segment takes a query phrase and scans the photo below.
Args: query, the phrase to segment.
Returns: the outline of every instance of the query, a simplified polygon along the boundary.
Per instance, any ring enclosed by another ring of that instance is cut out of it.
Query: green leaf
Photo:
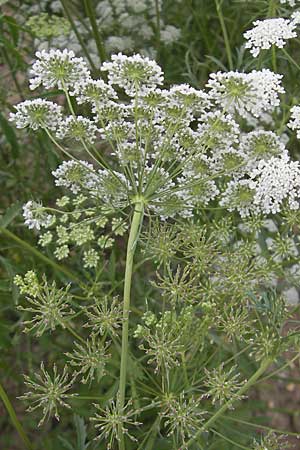
[[[74,420],[77,436],[77,450],[86,450],[87,448],[86,439],[87,437],[86,426],[83,418],[77,415],[74,415]]]
[[[15,19],[11,16],[4,15],[3,18],[4,22],[8,25],[10,33],[16,46],[18,45],[19,35],[19,29],[18,31],[19,26]]]
[[[12,152],[13,157],[16,159],[19,155],[20,152],[19,147],[18,141],[14,130],[10,125],[6,118],[0,113],[0,125],[8,143],[10,144]]]
[[[2,216],[0,218],[0,227],[3,228],[7,228],[7,227],[13,220],[16,216],[18,216],[21,210],[21,205],[20,203],[16,203],[7,209],[6,213]]]

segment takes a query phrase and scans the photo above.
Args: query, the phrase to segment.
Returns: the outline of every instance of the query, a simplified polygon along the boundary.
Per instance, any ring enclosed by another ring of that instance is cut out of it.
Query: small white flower
[[[279,158],[273,157],[266,161],[262,160],[258,163],[257,168],[253,170],[250,174],[251,179],[256,181],[254,204],[259,206],[264,213],[267,214],[271,213],[275,214],[279,212],[284,201],[286,201],[291,209],[299,209],[300,185],[300,169],[298,161],[292,161],[285,157]]]
[[[29,229],[34,229],[39,230],[44,227],[45,228],[49,227],[53,223],[54,217],[46,212],[46,211],[42,204],[35,201],[29,200],[23,207],[23,216],[25,220],[25,224],[27,225]]]
[[[74,90],[69,94],[76,97],[78,104],[86,103],[88,102],[98,106],[101,105],[105,105],[108,101],[118,99],[117,95],[113,88],[101,79],[96,80],[90,79],[86,79],[80,81],[74,85]]]
[[[91,249],[89,250],[84,252],[83,258],[84,264],[83,264],[85,268],[96,268],[98,264],[100,257],[96,250],[95,249]]]
[[[179,40],[181,33],[180,29],[179,29],[172,25],[166,25],[161,31],[160,36],[161,40],[164,44],[165,45],[170,45]]]
[[[91,144],[95,142],[96,136],[99,131],[95,123],[85,117],[79,116],[76,117],[70,116],[65,118],[60,121],[59,126],[57,130],[56,135],[59,139],[72,138],[78,141],[83,140]]]
[[[71,160],[69,161],[64,161],[56,170],[52,172],[53,176],[56,178],[55,183],[58,186],[64,186],[71,190],[72,193],[75,194],[79,193],[82,189],[86,189],[90,190],[96,187],[97,181],[97,176],[94,170],[93,166],[85,161],[77,161]]]
[[[229,113],[237,113],[241,116],[247,119],[249,114],[259,118],[264,112],[272,112],[279,103],[279,94],[284,93],[284,90],[281,84],[282,75],[276,74],[267,69],[259,71],[255,70],[249,73],[231,72],[224,73],[220,72],[211,74],[207,85],[210,89],[210,95],[211,99],[221,106]]]
[[[69,254],[69,247],[66,245],[62,245],[64,246],[57,247],[54,252],[54,254],[58,260],[61,260],[67,258]]]
[[[83,58],[77,58],[73,51],[52,49],[48,51],[43,50],[36,53],[37,61],[32,65],[31,74],[35,77],[30,80],[30,89],[35,90],[39,85],[43,85],[46,89],[50,89],[56,87],[60,89],[65,89],[72,88],[77,83],[90,77],[90,72]]]
[[[264,50],[270,49],[272,45],[274,45],[279,48],[283,48],[285,45],[287,40],[297,37],[297,34],[295,30],[297,25],[297,21],[283,18],[270,18],[272,19],[258,20],[253,23],[254,27],[243,34],[247,41],[245,47],[250,49],[250,51],[254,57],[258,56],[261,50],[266,49]]]
[[[111,56],[112,61],[103,63],[101,70],[108,72],[108,79],[110,84],[115,84],[123,88],[129,96],[135,96],[136,92],[142,90],[154,89],[163,82],[163,73],[161,69],[155,61],[151,60],[147,57],[143,57],[138,54],[129,57],[121,53]]]
[[[255,167],[257,163],[261,160],[267,160],[273,156],[284,157],[288,157],[288,152],[284,145],[276,134],[270,131],[259,130],[251,132],[242,135],[239,147],[244,154],[247,155],[248,163],[247,165],[248,169]]]
[[[259,213],[259,208],[255,205],[253,203],[255,192],[255,183],[251,182],[253,180],[243,179],[241,180],[231,180],[228,184],[225,191],[223,193],[220,201],[220,205],[226,207],[230,211],[236,210],[240,213],[241,217],[246,217],[250,215],[250,213]]]
[[[290,128],[297,131],[297,138],[300,139],[300,106],[293,106],[295,107],[291,108],[291,115],[290,120],[287,125]]]
[[[61,106],[49,101],[42,99],[38,99],[34,100],[27,100],[18,104],[16,107],[17,113],[10,113],[10,120],[16,123],[17,128],[24,128],[28,127],[36,130],[39,128],[46,128],[50,130],[56,130],[59,123],[62,117],[62,110]]]
[[[282,4],[284,4],[288,3],[290,5],[288,6],[294,7],[296,4],[297,1],[299,4],[299,0],[280,0],[281,5]]]

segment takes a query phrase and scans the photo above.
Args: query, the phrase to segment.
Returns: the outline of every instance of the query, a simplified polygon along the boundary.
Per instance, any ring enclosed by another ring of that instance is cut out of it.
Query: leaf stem
[[[133,266],[133,260],[141,226],[142,225],[144,210],[144,203],[141,198],[137,197],[135,204],[134,212],[131,224],[127,247],[126,263],[124,288],[123,305],[123,317],[122,340],[121,355],[120,378],[118,402],[118,407],[121,415],[125,404],[126,379],[128,355],[128,339],[129,321],[131,289]],[[118,428],[119,440],[119,450],[125,450],[125,443],[121,423]]]
[[[0,398],[1,398],[10,417],[13,424],[24,444],[27,450],[33,450],[33,447],[22,426],[18,419],[12,404],[11,403],[6,393],[1,384],[0,385]]]

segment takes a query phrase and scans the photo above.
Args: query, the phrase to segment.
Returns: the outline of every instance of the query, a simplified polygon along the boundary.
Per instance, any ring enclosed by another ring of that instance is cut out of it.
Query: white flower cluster
[[[300,106],[295,106],[291,108],[291,115],[290,119],[288,123],[288,127],[292,129],[297,131],[297,138],[300,139]]]
[[[79,81],[90,77],[90,73],[86,63],[82,58],[75,57],[74,51],[52,49],[48,52],[44,50],[36,53],[37,59],[33,65],[30,73],[35,77],[30,79],[30,89],[35,90],[39,85],[43,85],[46,89],[50,89],[56,87],[60,89],[67,89],[72,87]]]
[[[134,96],[137,91],[142,87],[146,90],[149,89],[153,89],[162,83],[163,79],[163,74],[161,68],[153,61],[147,57],[143,57],[138,54],[129,57],[119,52],[117,55],[112,55],[111,62],[104,62],[101,68],[102,71],[107,71],[109,84],[113,85],[114,84],[123,87],[128,96]]]
[[[35,201],[29,200],[23,207],[23,216],[25,220],[25,224],[27,225],[29,229],[35,229],[39,231],[41,228],[45,228],[50,227],[54,220],[54,216],[47,213],[41,203]]]
[[[287,156],[280,157],[272,157],[268,160],[259,160],[257,167],[250,171],[247,178],[230,181],[226,190],[222,195],[221,205],[225,206],[231,211],[237,209],[242,217],[248,216],[252,213],[274,214],[278,213],[285,204],[292,210],[299,209],[300,203],[300,167],[298,162],[290,161]]]
[[[254,57],[258,56],[261,50],[269,50],[273,44],[274,45],[279,48],[283,48],[286,44],[287,40],[297,37],[296,28],[300,21],[299,15],[296,11],[291,17],[291,19],[279,18],[274,18],[263,20],[258,20],[253,23],[254,27],[244,33],[244,36],[247,40],[245,47],[250,49],[250,51]]]
[[[78,141],[84,140],[91,144],[95,142],[97,135],[99,131],[97,127],[94,122],[88,119],[81,116],[73,117],[75,116],[69,116],[60,121],[56,134],[59,139],[69,138],[73,138]]]
[[[263,69],[260,72],[255,70],[249,73],[231,72],[224,73],[220,72],[211,74],[210,79],[207,85],[210,89],[209,97],[220,105],[229,113],[236,113],[245,118],[252,114],[255,117],[261,117],[264,112],[272,112],[279,103],[279,94],[284,93],[284,90],[281,84],[282,75],[276,74],[267,69]]]
[[[24,128],[28,127],[36,131],[39,128],[46,128],[50,130],[56,130],[59,123],[60,123],[62,116],[62,108],[58,105],[52,102],[40,98],[35,100],[27,100],[21,103],[16,106],[16,113],[10,113],[10,121],[15,121],[17,128]]]
[[[52,172],[53,176],[56,178],[55,182],[56,186],[63,186],[67,188],[74,194],[78,194],[83,189],[90,190],[95,189],[97,182],[97,176],[94,170],[93,166],[85,161],[77,161],[71,160],[69,161],[64,161],[56,170]]]
[[[288,3],[289,5],[289,6],[293,7],[297,4],[295,3],[300,1],[298,0],[280,0],[281,5],[282,4],[284,4]]]
[[[163,70],[153,61],[140,55],[128,56],[120,54],[112,56],[112,61],[103,63],[101,70],[108,72],[108,83],[101,80],[94,80],[84,71],[82,76],[72,88],[71,94],[79,104],[87,102],[92,106],[92,118],[70,116],[55,124],[58,138],[71,137],[89,143],[94,142],[97,131],[101,132],[101,139],[109,144],[111,155],[110,164],[100,162],[100,169],[85,161],[71,160],[63,162],[53,173],[56,185],[65,187],[75,196],[87,198],[93,204],[89,213],[93,217],[99,205],[109,209],[125,209],[137,196],[143,198],[147,209],[165,220],[178,214],[184,217],[191,217],[196,209],[207,205],[213,200],[231,211],[237,210],[241,216],[276,213],[284,206],[294,209],[299,208],[299,164],[289,160],[287,149],[278,135],[260,128],[245,133],[240,118],[247,120],[247,127],[251,127],[251,120],[262,124],[267,114],[271,115],[279,104],[279,94],[284,92],[281,83],[281,77],[267,69],[248,73],[232,72],[212,74],[208,82],[208,91],[198,90],[186,84],[177,85],[165,90],[159,87],[163,82]],[[84,226],[77,224],[70,230],[63,222],[64,214],[56,228],[58,247],[56,257],[63,258],[69,254],[69,244],[84,245],[93,241],[95,235],[88,221]],[[96,268],[99,258],[97,249],[88,247],[83,250],[85,268]],[[298,128],[299,108],[292,109],[291,128]],[[46,233],[41,238],[41,246],[53,242],[53,236]],[[44,71],[40,70],[40,80],[47,79],[49,68],[46,63]],[[123,88],[128,97],[124,99],[124,93],[118,95],[112,85]],[[80,218],[83,212],[78,212],[71,216]],[[101,236],[99,245],[105,245]],[[24,122],[29,121],[25,112]]]

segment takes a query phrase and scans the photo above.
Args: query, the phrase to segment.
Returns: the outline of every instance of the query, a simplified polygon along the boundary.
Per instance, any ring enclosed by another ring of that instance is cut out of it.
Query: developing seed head
[[[224,364],[221,364],[218,368],[208,371],[210,370],[205,369],[206,379],[204,382],[204,386],[209,390],[203,395],[204,398],[207,397],[211,398],[212,404],[223,404],[229,401],[242,400],[244,397],[238,394],[239,389],[245,384],[247,380],[240,382],[240,374],[236,372],[237,367],[235,366],[231,367],[227,372],[224,368]]]
[[[54,331],[58,325],[65,328],[66,324],[71,318],[74,312],[70,307],[71,295],[68,293],[70,286],[69,284],[66,288],[57,289],[55,281],[49,285],[44,275],[42,283],[38,283],[37,278],[33,277],[31,272],[25,274],[24,281],[17,277],[17,285],[21,286],[21,292],[29,294],[26,298],[29,306],[18,306],[18,309],[22,311],[28,312],[32,315],[32,319],[24,321],[25,328],[25,332],[32,332],[39,337],[47,330]],[[33,278],[33,285],[29,288],[27,283]]]
[[[60,406],[70,408],[70,406],[65,400],[77,395],[68,393],[73,383],[73,379],[69,379],[66,366],[64,368],[61,374],[58,373],[56,365],[53,365],[52,376],[45,370],[43,361],[40,367],[40,373],[35,373],[34,379],[24,374],[25,384],[29,387],[30,391],[19,397],[22,400],[28,401],[30,404],[27,411],[31,412],[41,407],[43,416],[38,425],[40,426],[53,415],[59,421],[59,416],[58,409]]]
[[[276,434],[273,432],[269,432],[266,436],[262,436],[260,440],[255,439],[253,445],[252,449],[255,450],[290,450],[295,446],[291,446],[291,444],[286,440],[286,436]]]
[[[66,355],[69,359],[69,362],[72,367],[76,368],[77,372],[77,375],[81,375],[81,380],[85,385],[88,381],[92,382],[95,378],[99,382],[101,378],[105,375],[105,368],[107,360],[111,357],[106,352],[110,344],[104,345],[95,335],[91,335],[91,339],[87,340],[85,344],[81,344],[77,342],[74,343],[75,347],[72,353],[66,353]]]
[[[118,403],[118,401],[110,400],[104,409],[99,404],[94,404],[97,410],[96,414],[90,419],[96,424],[94,425],[98,432],[96,440],[103,440],[104,438],[108,450],[112,450],[114,442],[119,441],[119,429],[121,426],[122,434],[128,436],[132,441],[137,442],[137,440],[129,431],[128,427],[136,427],[141,425],[135,418],[138,411],[131,408],[132,404],[131,400],[120,410]]]
[[[122,306],[119,301],[117,296],[110,299],[106,296],[100,300],[96,300],[96,302],[90,307],[88,309],[84,308],[84,311],[88,319],[88,321],[84,326],[92,329],[92,333],[96,336],[100,334],[101,336],[107,333],[112,336],[116,336],[121,325],[123,320]]]
[[[206,411],[203,410],[201,406],[201,400],[192,396],[188,398],[183,392],[177,398],[173,395],[171,395],[167,398],[163,400],[160,415],[164,421],[164,425],[167,429],[167,436],[175,436],[177,444],[182,450],[187,448],[186,444],[189,439],[194,436],[196,432],[200,429],[203,422]]]

